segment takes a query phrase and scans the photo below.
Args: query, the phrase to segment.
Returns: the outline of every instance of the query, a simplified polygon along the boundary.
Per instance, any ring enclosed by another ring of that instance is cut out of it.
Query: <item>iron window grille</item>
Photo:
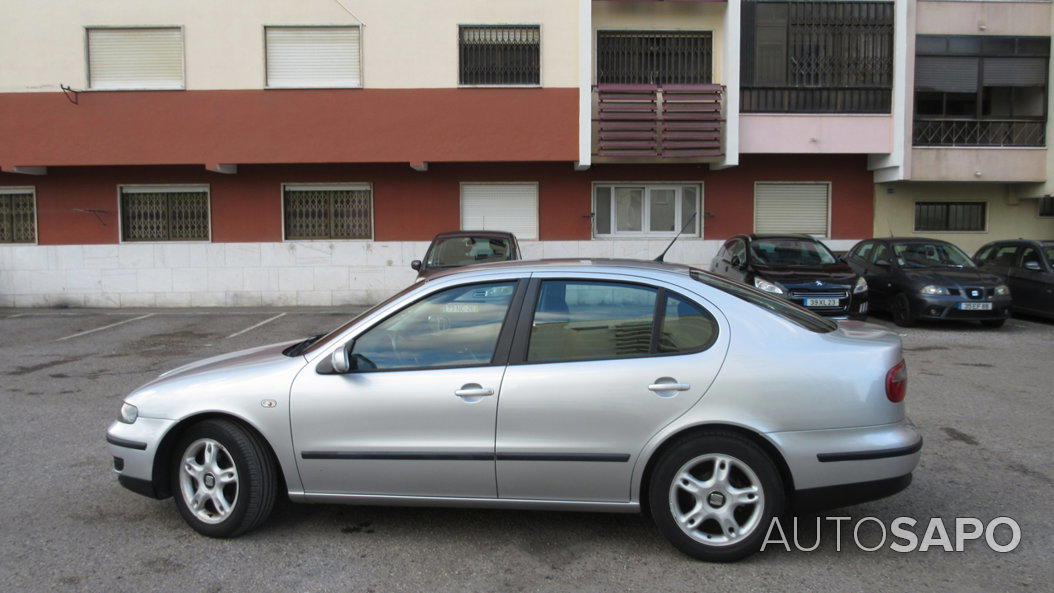
[[[681,84],[709,84],[712,80],[712,33],[708,31],[600,31],[597,35],[597,84],[643,84],[658,85]]]
[[[915,202],[915,231],[956,231],[961,232],[984,231],[986,227],[986,202]]]
[[[208,241],[210,237],[210,211],[208,190],[203,188],[181,188],[177,186],[160,188],[142,187],[120,187],[121,240],[128,242],[141,241]]]
[[[1039,208],[1038,215],[1041,217],[1054,217],[1054,197],[1044,197],[1039,199]]]
[[[748,0],[742,4],[741,67],[741,112],[800,113],[889,113],[891,108],[893,69],[894,1],[848,1]]]
[[[13,190],[0,192],[0,243],[32,243],[36,241],[34,193],[30,191]]]
[[[536,25],[461,25],[459,29],[459,84],[463,86],[477,86],[496,85],[507,86],[540,84],[540,27]]]
[[[283,191],[283,207],[285,239],[291,240],[364,239],[371,239],[373,235],[372,218],[372,192],[370,188],[360,186],[334,187],[286,186]]]

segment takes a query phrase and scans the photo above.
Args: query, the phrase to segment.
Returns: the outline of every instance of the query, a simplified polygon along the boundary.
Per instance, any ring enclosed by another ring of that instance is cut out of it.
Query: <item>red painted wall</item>
[[[217,242],[281,241],[281,184],[303,182],[368,182],[373,184],[375,236],[377,241],[428,240],[438,232],[460,227],[460,183],[479,181],[538,181],[540,238],[544,240],[586,240],[590,239],[591,186],[596,181],[700,181],[704,183],[705,239],[718,239],[753,230],[754,182],[759,181],[829,181],[832,185],[832,239],[870,237],[873,217],[873,183],[863,155],[744,156],[740,166],[714,172],[704,165],[599,165],[581,173],[574,171],[570,162],[551,164],[431,164],[427,172],[417,172],[404,164],[363,165],[242,165],[234,176],[212,173],[198,166],[112,167],[52,167],[44,177],[0,174],[0,185],[34,185],[37,190],[39,240],[41,244],[117,243],[117,184],[208,183],[211,194],[213,240]],[[103,210],[98,216],[83,210]]]

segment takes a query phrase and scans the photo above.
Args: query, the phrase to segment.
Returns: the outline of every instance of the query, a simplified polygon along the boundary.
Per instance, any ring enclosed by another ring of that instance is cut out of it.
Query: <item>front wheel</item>
[[[917,321],[911,309],[910,301],[906,294],[900,292],[894,299],[892,306],[892,315],[894,323],[901,327],[912,327],[916,325]]]
[[[660,531],[679,550],[698,559],[721,562],[736,561],[760,550],[773,517],[781,515],[785,505],[785,495],[783,483],[775,464],[763,450],[750,440],[732,433],[715,432],[698,435],[676,445],[659,460],[649,484],[649,505],[652,517]]]

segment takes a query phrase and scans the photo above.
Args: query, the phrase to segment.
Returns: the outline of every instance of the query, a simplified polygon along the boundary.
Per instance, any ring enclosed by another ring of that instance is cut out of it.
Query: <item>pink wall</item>
[[[808,115],[772,114],[740,114],[740,153],[805,153],[878,154],[891,152],[893,132],[892,115]]]

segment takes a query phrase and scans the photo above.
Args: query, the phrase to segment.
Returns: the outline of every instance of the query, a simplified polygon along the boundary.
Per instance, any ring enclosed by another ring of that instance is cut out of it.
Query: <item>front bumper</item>
[[[822,316],[837,317],[851,317],[859,319],[867,316],[869,296],[868,292],[852,293],[852,287],[843,287],[815,289],[809,286],[801,287],[792,286],[788,288],[789,292],[779,296]],[[838,306],[808,306],[809,299],[834,298],[838,301]]]
[[[914,295],[910,299],[913,314],[919,319],[940,320],[992,320],[1007,319],[1010,315],[1012,297],[994,297],[976,300],[957,295]],[[959,309],[959,303],[991,303],[993,309],[984,311],[964,310]]]
[[[139,417],[133,425],[115,421],[108,429],[106,435],[109,451],[113,458],[114,472],[118,474],[119,483],[134,492],[156,498],[163,497],[164,493],[157,492],[154,486],[155,455],[163,437],[176,422],[173,420]]]

